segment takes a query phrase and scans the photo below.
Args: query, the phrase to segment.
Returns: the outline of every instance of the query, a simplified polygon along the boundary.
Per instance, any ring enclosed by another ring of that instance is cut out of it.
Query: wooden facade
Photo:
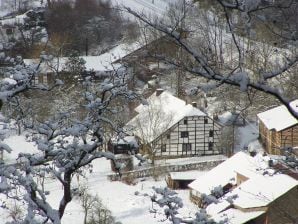
[[[274,224],[288,224],[297,223],[298,217],[298,186],[296,186],[277,199],[271,203],[269,204],[268,209],[266,216],[267,223]]]
[[[221,131],[221,126],[209,117],[205,116],[190,116],[184,118],[175,124],[166,131],[164,132],[152,142],[152,147],[156,153],[155,154],[155,158],[161,158],[168,157],[166,158],[185,157],[195,156],[212,155],[221,154],[222,152],[219,146],[219,139]]]
[[[265,149],[269,154],[281,155],[282,153],[282,149],[288,147],[297,147],[298,145],[298,124],[280,131],[276,131],[275,129],[270,130],[266,127],[262,121],[259,121],[259,138]]]

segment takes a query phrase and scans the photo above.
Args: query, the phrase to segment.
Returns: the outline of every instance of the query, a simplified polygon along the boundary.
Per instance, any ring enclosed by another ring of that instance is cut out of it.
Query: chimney
[[[162,88],[158,88],[157,90],[156,88],[156,96],[158,96],[162,94],[164,90]]]
[[[191,104],[193,107],[197,108],[197,102],[194,102],[194,100]]]

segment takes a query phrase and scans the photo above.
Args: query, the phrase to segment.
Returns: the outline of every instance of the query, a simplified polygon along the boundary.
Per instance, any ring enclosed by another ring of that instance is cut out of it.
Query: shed
[[[108,143],[108,150],[113,153],[116,154],[127,154],[138,153],[139,148],[138,139],[134,136],[126,136],[122,138],[119,138],[118,136],[110,139]]]
[[[199,171],[193,170],[194,171],[176,172],[171,172],[167,175],[166,180],[168,187],[172,189],[188,189],[188,184],[189,184],[204,173],[203,171]]]
[[[270,109],[257,115],[259,124],[259,138],[265,149],[269,154],[275,154],[279,155],[282,154],[282,148],[289,147],[298,147],[298,120],[290,114],[290,113],[284,105]],[[298,100],[295,100],[290,103],[291,107],[298,111]]]

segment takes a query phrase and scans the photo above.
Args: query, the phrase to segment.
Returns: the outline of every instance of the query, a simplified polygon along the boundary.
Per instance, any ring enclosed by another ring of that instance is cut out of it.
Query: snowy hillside
[[[120,6],[128,7],[134,10],[134,11],[141,12],[147,15],[154,17],[154,16],[161,17],[165,16],[167,11],[170,7],[171,4],[176,4],[174,3],[180,1],[178,0],[112,0],[113,4],[122,7]]]
[[[16,1],[8,0],[0,0],[0,17],[4,16],[8,14],[18,10],[19,7],[23,7],[27,9],[28,9],[46,6],[44,2],[42,5],[40,0],[31,0],[27,1],[15,0]]]

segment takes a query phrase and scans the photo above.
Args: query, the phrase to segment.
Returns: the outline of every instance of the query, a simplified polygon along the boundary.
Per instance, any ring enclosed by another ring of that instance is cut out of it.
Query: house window
[[[208,124],[208,118],[204,118],[204,123],[207,124]]]
[[[170,139],[170,136],[172,135],[168,134],[167,134],[166,138],[169,139]]]
[[[189,134],[188,131],[182,131],[181,134],[181,138],[188,138]]]
[[[188,124],[188,120],[186,119],[184,119],[184,125],[187,125]]]
[[[166,152],[166,144],[162,144],[161,147],[161,152]]]
[[[214,136],[214,132],[215,131],[211,130],[209,132],[209,137],[213,137]]]
[[[212,151],[213,150],[213,146],[214,146],[213,142],[209,142],[208,146],[208,150]]]
[[[6,34],[8,35],[12,35],[13,33],[13,29],[9,28],[6,30]]]
[[[191,143],[183,143],[182,146],[182,150],[183,152],[190,151],[191,151]]]

